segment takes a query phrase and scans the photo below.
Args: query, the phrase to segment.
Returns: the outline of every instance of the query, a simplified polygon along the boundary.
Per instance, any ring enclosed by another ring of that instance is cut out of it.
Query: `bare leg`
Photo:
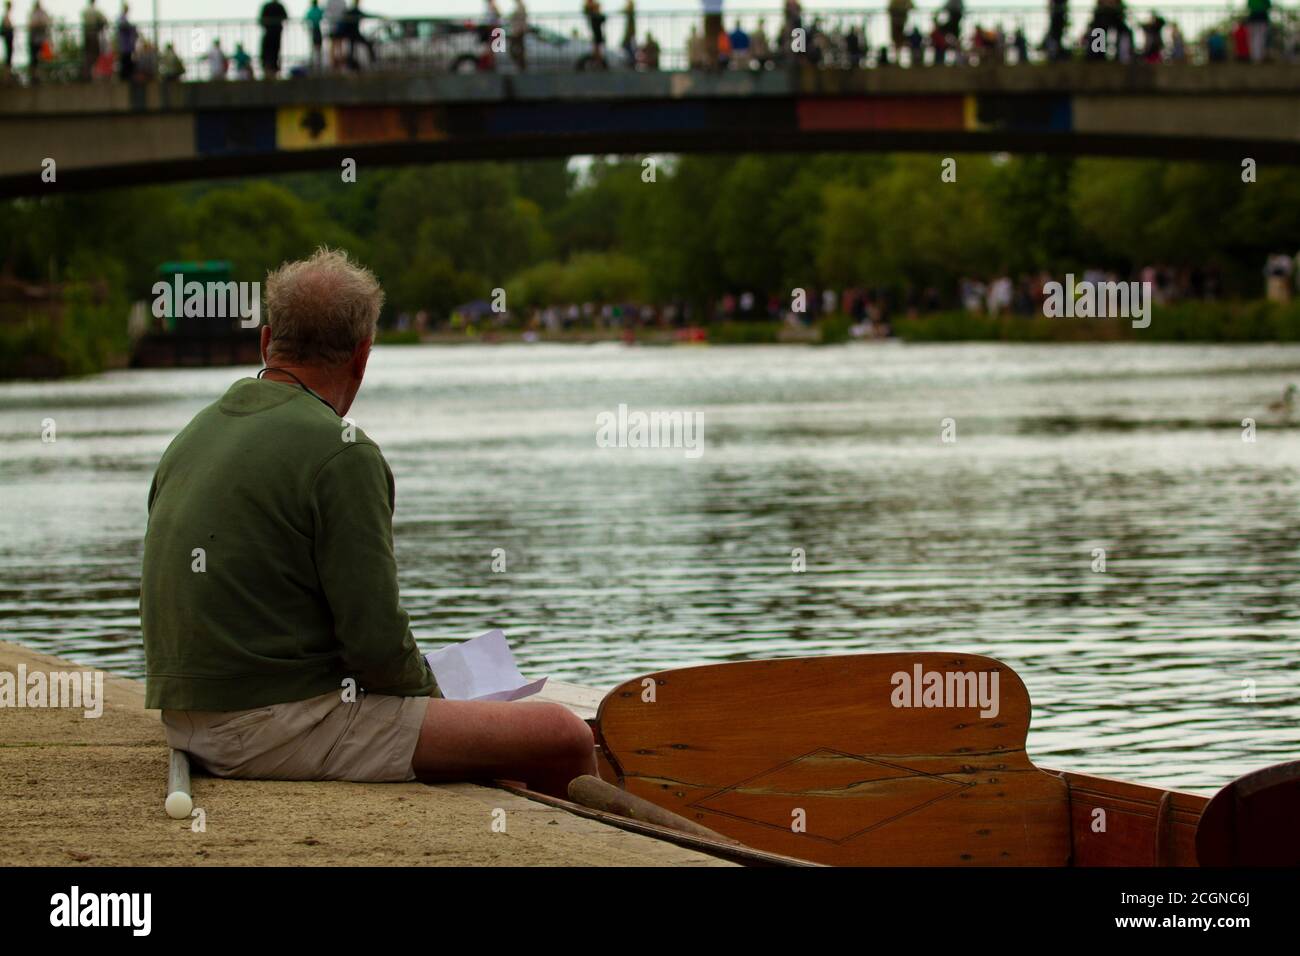
[[[428,782],[500,779],[523,780],[534,790],[565,798],[569,780],[584,774],[597,774],[592,733],[584,721],[559,704],[539,702],[457,701],[430,699],[412,762],[416,776]]]

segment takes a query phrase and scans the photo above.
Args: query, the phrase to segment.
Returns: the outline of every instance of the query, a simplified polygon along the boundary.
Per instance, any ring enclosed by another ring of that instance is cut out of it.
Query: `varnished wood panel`
[[[1059,774],[1068,783],[1073,846],[1073,864],[1079,866],[1197,866],[1195,847],[1196,826],[1209,799],[1203,796],[1071,772]]]
[[[836,865],[1065,865],[1071,853],[1066,788],[1061,778],[1034,767],[1024,751],[1031,706],[1024,685],[1007,665],[979,656],[920,653],[766,660],[683,669],[652,674],[653,702],[647,700],[646,678],[636,678],[611,691],[602,702],[597,720],[605,751],[629,791],[758,849]],[[919,664],[925,672],[998,674],[998,714],[981,718],[978,707],[894,707],[895,675]],[[801,812],[807,824],[804,833],[792,826]]]

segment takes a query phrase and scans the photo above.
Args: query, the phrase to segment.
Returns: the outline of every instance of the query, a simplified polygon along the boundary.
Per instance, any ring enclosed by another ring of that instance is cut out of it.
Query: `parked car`
[[[479,22],[442,18],[383,20],[371,30],[370,37],[376,50],[376,68],[398,70],[424,69],[464,73],[483,71],[517,73],[517,66],[508,52],[493,52],[490,45],[491,28]],[[603,62],[593,59],[590,41],[587,37],[568,36],[545,27],[530,26],[525,38],[526,67],[530,70],[624,69],[621,56],[607,56]]]

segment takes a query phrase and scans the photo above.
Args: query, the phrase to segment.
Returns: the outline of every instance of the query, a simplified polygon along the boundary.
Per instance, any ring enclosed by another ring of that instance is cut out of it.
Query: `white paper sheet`
[[[447,646],[425,654],[444,697],[453,700],[485,700],[508,701],[530,696],[540,691],[548,678],[529,682],[521,674],[502,631],[497,629],[461,643]]]

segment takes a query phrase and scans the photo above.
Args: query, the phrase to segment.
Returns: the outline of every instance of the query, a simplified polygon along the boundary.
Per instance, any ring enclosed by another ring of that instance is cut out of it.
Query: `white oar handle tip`
[[[164,806],[167,813],[172,819],[185,819],[189,817],[193,808],[193,802],[191,794],[190,766],[187,754],[183,751],[173,749],[169,750],[169,759],[167,795]]]
[[[169,817],[173,819],[185,819],[189,817],[193,808],[193,803],[191,795],[183,791],[178,790],[169,794],[165,801],[165,809]]]

